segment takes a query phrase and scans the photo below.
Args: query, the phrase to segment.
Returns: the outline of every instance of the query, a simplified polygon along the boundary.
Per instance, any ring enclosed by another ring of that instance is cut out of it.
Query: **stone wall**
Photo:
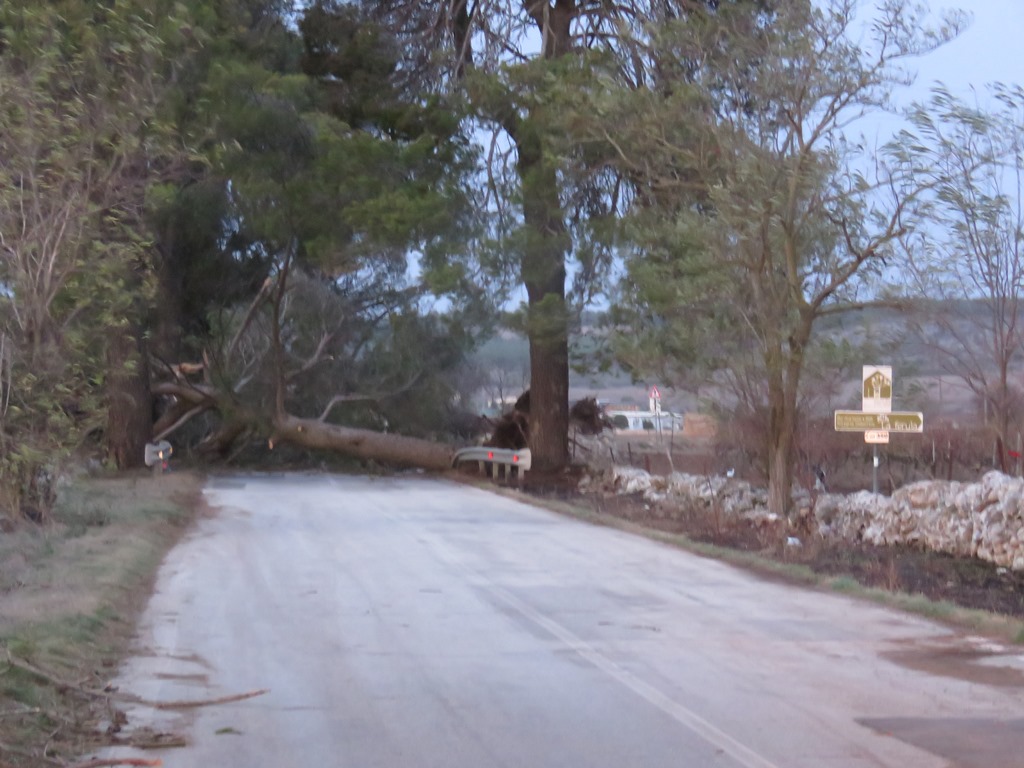
[[[990,471],[979,483],[922,481],[901,488],[890,497],[864,492],[848,495],[814,493],[801,489],[793,492],[797,516],[812,519],[812,527],[824,538],[866,542],[877,545],[910,544],[955,555],[976,557],[1015,570],[1024,570],[1024,480]],[[585,479],[583,487],[611,493],[640,493],[651,503],[717,506],[717,512],[763,523],[777,522],[767,511],[767,493],[739,480],[674,473],[667,477],[653,476],[634,467],[614,467],[599,478]]]

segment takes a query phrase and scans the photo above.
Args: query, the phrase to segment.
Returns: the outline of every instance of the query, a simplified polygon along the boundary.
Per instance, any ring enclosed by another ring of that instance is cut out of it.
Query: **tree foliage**
[[[530,339],[530,435],[536,467],[556,470],[567,460],[569,341],[575,310],[605,289],[620,257],[627,277],[616,297],[619,359],[634,372],[667,371],[672,381],[725,379],[762,424],[773,511],[787,507],[795,432],[806,393],[807,372],[849,364],[850,348],[815,341],[820,320],[880,301],[920,223],[937,214],[957,219],[946,240],[929,228],[914,259],[963,267],[954,273],[971,295],[993,296],[992,352],[1008,372],[1018,348],[1014,286],[1020,217],[1004,187],[1019,169],[1019,94],[1001,91],[1007,114],[987,116],[940,94],[893,143],[876,151],[854,136],[850,125],[864,114],[887,108],[890,89],[909,79],[902,65],[956,35],[959,16],[932,26],[921,8],[885,1],[862,36],[854,0],[694,2],[348,2],[320,0],[299,7],[283,0],[53,2],[41,5],[19,0],[0,7],[0,481],[8,506],[45,506],[52,469],[88,436],[102,434],[119,466],[138,460],[148,430],[150,362],[155,364],[163,410],[153,431],[158,436],[201,424],[208,448],[228,452],[247,436],[386,451],[387,441],[364,430],[434,436],[459,385],[453,372],[505,298],[496,289],[513,272],[527,299],[516,320]],[[418,442],[395,442],[400,455],[441,467],[446,458]],[[977,383],[1005,412],[1011,403],[1005,378]],[[1010,158],[1011,172],[989,164],[995,156]]]
[[[360,392],[418,385],[444,398],[440,382],[468,344],[467,326],[487,321],[484,294],[464,256],[474,218],[460,175],[474,162],[471,147],[459,132],[458,106],[399,87],[396,67],[381,67],[378,47],[358,51],[331,25],[315,26],[319,38],[305,40],[289,19],[290,4],[266,1],[152,3],[114,0],[101,3],[6,3],[0,13],[0,135],[3,182],[0,199],[0,477],[6,508],[46,507],[63,460],[90,435],[104,435],[119,466],[138,462],[150,432],[149,351],[156,353],[166,407],[156,432],[172,430],[214,406],[224,417],[212,443],[225,449],[247,431],[272,430],[275,416],[324,408],[335,394],[356,401]],[[358,120],[343,108],[332,88],[348,79],[366,84]],[[429,295],[448,297],[453,312],[437,322],[418,317]],[[204,381],[189,380],[178,363],[188,351],[205,355]],[[347,50],[349,70],[339,69],[322,55],[328,46]],[[418,254],[427,291],[414,279],[409,254]]]
[[[234,261],[248,266],[250,293],[209,304],[202,398],[186,390],[193,384],[169,367],[176,379],[160,389],[174,398],[156,430],[161,433],[213,408],[226,417],[206,445],[224,451],[246,432],[272,433],[287,415],[379,428],[388,423],[401,395],[434,404],[424,411],[436,413],[447,396],[444,379],[472,343],[468,329],[489,321],[484,288],[474,277],[472,249],[477,212],[469,205],[464,178],[475,162],[474,150],[462,133],[457,103],[402,87],[400,70],[387,52],[396,48],[384,30],[346,4],[318,3],[307,8],[294,37],[285,39],[291,54],[272,68],[249,56],[226,56],[211,63],[203,90],[214,104],[208,184],[218,178],[223,190],[221,223],[229,233],[220,243],[234,249]],[[420,317],[430,300],[447,301],[445,317]],[[429,431],[423,418],[394,423],[407,432]]]
[[[1021,196],[1024,174],[1024,94],[1019,87],[995,86],[991,92],[996,104],[986,108],[966,103],[938,87],[927,102],[916,106],[910,115],[918,139],[912,143],[936,183],[931,201],[933,220],[944,223],[920,230],[905,242],[918,292],[930,298],[919,328],[945,370],[962,380],[983,404],[997,442],[1000,466],[1006,471],[1006,448],[1013,444],[1013,430],[1022,428],[1018,415],[1024,393],[1015,383],[1015,372],[1024,349],[1024,210]]]
[[[172,9],[119,0],[101,3],[5,3],[0,12],[0,334],[5,349],[3,410],[0,414],[0,481],[8,510],[26,507],[44,511],[53,497],[51,483],[63,460],[91,430],[104,426],[107,412],[128,407],[112,400],[109,383],[139,363],[138,356],[112,361],[112,338],[132,322],[151,296],[143,221],[149,184],[178,160],[157,113],[164,90],[159,78],[172,68],[167,55],[176,18]]]
[[[620,209],[620,182],[610,167],[582,154],[568,152],[560,134],[563,86],[573,81],[579,62],[591,55],[604,55],[627,87],[644,87],[657,77],[657,63],[626,42],[630,35],[645,37],[650,25],[686,19],[703,8],[729,4],[717,2],[651,2],[597,3],[574,0],[545,1],[503,0],[408,3],[399,0],[364,4],[403,44],[403,68],[411,80],[417,79],[440,91],[465,93],[474,126],[491,132],[483,204],[497,213],[494,232],[501,245],[507,267],[516,273],[527,295],[519,320],[530,341],[530,439],[535,467],[548,470],[561,468],[568,460],[568,426],[569,334],[581,304],[602,291],[614,260],[607,229]],[[765,8],[769,3],[741,3]]]
[[[760,24],[747,7],[730,7],[660,26],[650,34],[651,59],[660,63],[656,87],[624,90],[609,73],[577,104],[575,130],[613,147],[617,163],[638,182],[625,242],[632,248],[622,306],[630,310],[621,319],[631,330],[621,338],[623,356],[634,366],[650,366],[652,358],[666,360],[678,370],[698,366],[713,371],[755,360],[760,372],[759,405],[765,424],[770,506],[776,514],[788,511],[800,387],[817,323],[822,317],[860,307],[880,297],[873,280],[883,282],[896,262],[898,240],[924,219],[924,192],[932,186],[903,137],[876,153],[852,138],[851,121],[885,106],[892,87],[906,80],[899,62],[934,49],[956,33],[960,20],[954,16],[931,28],[921,10],[899,3],[883,3],[872,26],[871,43],[861,44],[854,28],[856,1],[836,0],[827,3],[795,2],[779,6],[770,25]]]

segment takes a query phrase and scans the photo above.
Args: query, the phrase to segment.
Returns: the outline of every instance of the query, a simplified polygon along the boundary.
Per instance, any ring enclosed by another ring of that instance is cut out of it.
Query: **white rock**
[[[613,488],[620,493],[629,494],[647,491],[652,487],[651,477],[649,473],[639,468],[617,466],[612,469]]]
[[[795,507],[807,516],[812,511],[818,534],[831,539],[861,540],[874,544],[911,543],[960,556],[976,556],[1016,570],[1024,570],[1024,480],[989,471],[979,483],[921,481],[897,490],[890,498],[864,491],[846,496],[820,493],[814,500],[801,488],[794,492]],[[698,501],[724,515],[742,517],[760,525],[777,522],[777,518],[767,514],[767,491],[731,478],[674,473],[663,479],[633,467],[613,467],[602,484],[619,493],[644,493],[649,503],[684,499],[691,503]]]

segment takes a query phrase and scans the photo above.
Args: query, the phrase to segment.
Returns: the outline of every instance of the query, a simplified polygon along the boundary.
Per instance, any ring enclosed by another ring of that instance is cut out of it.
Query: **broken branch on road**
[[[137,704],[163,710],[172,709],[182,709],[216,705],[244,700],[268,693],[270,689],[261,689],[209,699],[187,700],[160,702],[149,700],[130,694],[86,688],[61,679],[25,661],[16,659],[7,651],[6,662],[11,667],[40,678],[51,684],[59,690],[64,690],[80,694],[88,698],[101,699],[123,703]]]

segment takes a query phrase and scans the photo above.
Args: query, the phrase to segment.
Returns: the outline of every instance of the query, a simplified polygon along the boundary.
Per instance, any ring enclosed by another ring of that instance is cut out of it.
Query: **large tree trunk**
[[[530,339],[531,379],[531,410],[529,416],[529,433],[533,467],[540,471],[556,471],[564,467],[568,460],[568,359],[567,344],[545,344],[542,340]]]
[[[530,353],[530,393],[529,436],[533,465],[536,470],[551,472],[564,468],[568,461],[569,393],[568,315],[565,295],[566,259],[571,247],[571,240],[566,229],[555,168],[545,156],[544,142],[531,116],[522,119],[509,117],[501,121],[515,141],[518,155],[518,171],[522,187],[525,224],[527,235],[521,268],[528,299],[527,329]],[[524,8],[533,20],[542,39],[542,57],[550,59],[561,57],[572,51],[571,24],[578,11],[575,2],[542,3],[524,2]]]
[[[272,443],[287,442],[307,448],[333,450],[360,458],[407,466],[440,471],[450,469],[454,452],[451,446],[421,439],[331,424],[314,419],[304,419],[285,414],[275,419]]]
[[[1009,356],[1003,355],[1000,360],[997,397],[998,401],[996,412],[997,438],[996,444],[999,455],[999,468],[1002,473],[1009,474],[1008,450],[1011,437],[1010,431],[1012,407],[1012,399],[1010,395],[1009,375]]]
[[[156,356],[161,360],[172,361],[180,359],[182,352],[181,342],[184,316],[184,278],[185,270],[180,263],[175,243],[175,226],[166,226],[157,250],[158,254],[156,273],[158,287],[156,293],[157,311],[153,344]]]
[[[517,135],[518,167],[524,193],[524,218],[528,234],[522,265],[522,275],[528,298],[527,324],[531,364],[529,432],[533,466],[539,471],[558,471],[568,462],[569,390],[568,318],[565,293],[565,258],[570,245],[562,215],[556,172],[545,161],[541,139],[532,133],[528,118]]]
[[[272,421],[269,443],[271,448],[286,442],[306,448],[336,451],[350,456],[390,464],[440,471],[450,469],[455,450],[452,446],[412,437],[332,424],[315,419],[297,417],[281,412]],[[210,409],[233,414],[230,423],[214,437],[214,441],[222,441],[216,447],[224,451],[230,446],[223,443],[229,433],[237,436],[250,430],[257,431],[265,428],[266,420],[231,403],[230,396],[206,384],[191,384],[180,380],[173,382],[163,382],[154,386],[155,393],[174,397],[177,401],[174,417],[179,427],[191,417]],[[165,433],[169,436],[173,430],[170,426]]]
[[[766,364],[769,410],[768,461],[769,475],[768,504],[769,512],[783,517],[788,515],[792,506],[792,487],[794,475],[793,460],[798,414],[797,400],[804,361],[804,352],[811,334],[814,319],[806,313],[802,320],[785,341],[779,338],[769,343],[769,351],[765,359]]]
[[[152,396],[150,390],[149,373],[143,340],[135,328],[126,326],[112,330],[106,356],[109,374],[107,385],[107,420],[106,439],[108,455],[120,469],[136,468],[144,465],[144,449],[151,436],[152,421]]]
[[[787,515],[792,502],[792,484],[793,478],[792,455],[792,433],[784,431],[774,437],[770,450],[769,465],[768,509],[770,513],[777,515],[780,519]]]

